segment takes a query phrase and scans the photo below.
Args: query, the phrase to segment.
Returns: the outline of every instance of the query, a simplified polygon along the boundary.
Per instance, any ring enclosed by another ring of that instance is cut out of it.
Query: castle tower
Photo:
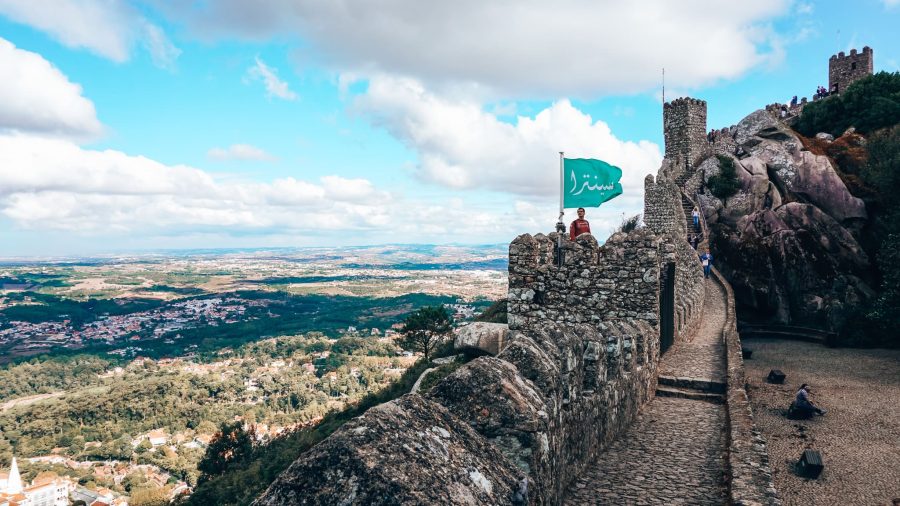
[[[23,487],[20,474],[18,468],[16,458],[13,457],[7,483],[6,489],[4,492],[9,495],[13,495],[22,493]]]
[[[664,104],[663,112],[665,151],[665,157],[674,162],[679,161],[678,165],[692,167],[709,148],[707,137],[707,105],[705,101],[687,97],[683,97]]]
[[[829,60],[829,92],[838,94],[844,92],[850,84],[873,73],[874,64],[873,51],[870,47],[865,46],[859,54],[855,48],[851,50],[849,56],[842,52],[831,56]]]

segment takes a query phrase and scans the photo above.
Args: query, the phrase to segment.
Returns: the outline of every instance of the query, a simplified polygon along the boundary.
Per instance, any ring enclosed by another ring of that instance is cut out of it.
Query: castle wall
[[[481,357],[467,364],[437,384],[428,395],[411,394],[368,411],[302,456],[268,488],[256,505],[297,504],[303,497],[317,503],[385,504],[560,504],[571,481],[596,459],[600,451],[628,427],[642,406],[654,396],[659,360],[658,303],[658,264],[674,259],[672,246],[663,243],[646,227],[627,234],[614,234],[602,248],[588,234],[565,244],[567,254],[562,268],[553,264],[555,235],[519,236],[510,246],[509,343],[497,357]]]
[[[829,60],[829,91],[833,93],[842,93],[855,81],[873,74],[874,66],[873,50],[866,45],[860,53],[855,49],[851,49],[849,56],[842,52],[831,56]]]
[[[665,157],[680,167],[693,167],[696,162],[706,155],[709,150],[706,127],[707,123],[707,106],[706,101],[684,97],[664,104],[663,109],[665,152]]]
[[[687,231],[687,218],[682,203],[681,192],[675,183],[667,179],[662,168],[656,182],[651,174],[645,178],[644,221],[647,227],[663,238],[671,251],[676,266],[675,287],[675,302],[676,316],[675,341],[685,340],[698,329],[705,300],[705,283],[698,254],[686,241]],[[686,185],[698,184],[700,178],[698,170],[692,177],[687,180]]]
[[[591,235],[583,235],[573,242],[563,239],[564,264],[561,268],[555,264],[554,252],[557,234],[531,236],[526,234],[518,238],[510,245],[508,315],[510,330],[531,331],[540,329],[549,321],[571,326],[580,323],[592,323],[611,318],[641,318],[656,326],[658,317],[658,290],[660,242],[652,232],[640,229],[630,234],[613,234],[601,248]]]

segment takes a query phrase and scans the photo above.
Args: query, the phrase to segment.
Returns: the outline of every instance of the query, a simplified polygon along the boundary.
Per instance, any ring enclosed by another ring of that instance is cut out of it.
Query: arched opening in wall
[[[660,354],[665,353],[674,342],[675,330],[675,262],[670,262],[665,265],[660,280]]]

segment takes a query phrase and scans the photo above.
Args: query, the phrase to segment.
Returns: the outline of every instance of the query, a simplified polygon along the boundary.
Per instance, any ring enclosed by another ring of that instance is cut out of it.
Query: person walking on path
[[[691,213],[693,220],[694,227],[695,229],[699,229],[700,218],[700,214],[699,209],[695,206]]]
[[[806,412],[810,414],[815,413],[821,415],[825,415],[826,411],[817,406],[809,400],[809,392],[810,390],[809,385],[804,383],[801,386],[796,395],[794,403],[795,409]]]
[[[700,259],[702,264],[705,278],[709,278],[710,275],[713,257],[711,253],[707,251],[700,255]]]
[[[574,241],[579,235],[586,233],[591,233],[589,222],[584,219],[585,213],[585,208],[578,208],[577,211],[578,218],[571,223],[569,230],[570,240]]]

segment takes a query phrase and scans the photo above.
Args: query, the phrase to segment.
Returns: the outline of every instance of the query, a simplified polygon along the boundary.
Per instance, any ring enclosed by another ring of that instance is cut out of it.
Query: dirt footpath
[[[900,499],[900,350],[831,349],[817,344],[794,341],[765,339],[746,339],[743,344],[754,351],[752,359],[745,361],[750,397],[756,424],[766,439],[776,487],[784,505],[891,505],[894,499]],[[802,382],[811,384],[811,399],[827,411],[827,415],[806,420],[789,420],[783,415]],[[826,471],[816,480],[803,479],[793,472],[793,466],[805,448],[821,451]],[[784,385],[769,385],[764,379],[771,369],[779,369],[788,375]]]

